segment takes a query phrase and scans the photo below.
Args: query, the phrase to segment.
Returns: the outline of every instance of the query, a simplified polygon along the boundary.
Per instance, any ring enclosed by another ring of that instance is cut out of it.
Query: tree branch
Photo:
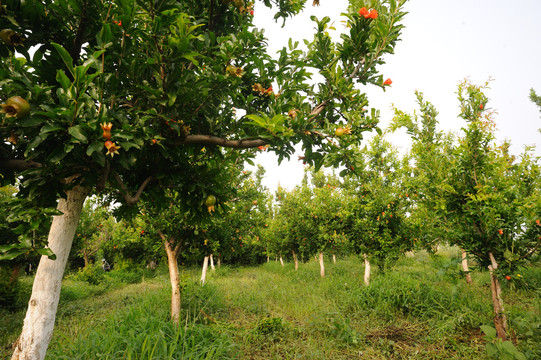
[[[242,140],[229,140],[222,138],[214,136],[204,135],[187,135],[185,139],[180,142],[182,144],[189,144],[212,145],[216,145],[224,147],[233,148],[251,148],[266,145],[266,141],[260,139]]]
[[[34,168],[38,168],[42,167],[42,164],[37,162],[17,159],[0,159],[0,169],[8,170],[21,171],[22,171]]]
[[[146,187],[154,178],[153,176],[150,176],[145,179],[134,196],[133,197],[129,195],[129,191],[128,189],[118,174],[118,173],[114,172],[114,177],[117,182],[120,186],[122,190],[120,192],[123,196],[128,206],[132,206],[136,204],[138,202],[141,195],[143,191]]]

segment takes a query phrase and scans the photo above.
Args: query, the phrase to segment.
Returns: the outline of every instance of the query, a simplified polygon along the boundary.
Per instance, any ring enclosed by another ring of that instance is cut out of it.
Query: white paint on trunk
[[[292,253],[294,261],[295,270],[297,271],[298,269],[298,259],[296,254],[295,251],[292,251]]]
[[[333,263],[337,264],[336,263],[336,256],[337,255],[333,254]]]
[[[466,280],[468,284],[472,284],[472,280],[471,275],[469,271],[468,263],[467,258],[467,253],[463,248],[462,250],[462,260],[461,265],[462,263],[462,268],[465,274]]]
[[[56,260],[50,260],[47,256],[42,256],[35,276],[31,295],[21,334],[15,344],[12,360],[43,360],[52,336],[59,299],[63,274],[71,248],[74,236],[79,220],[83,204],[89,192],[88,188],[76,185],[73,189],[66,191],[67,198],[59,200],[57,208],[63,215],[54,216],[48,236],[48,245],[56,256]]]
[[[284,264],[282,256],[280,256],[280,261],[282,268],[284,265]]]
[[[267,257],[267,263],[271,262],[270,261],[270,257],[268,255]]]
[[[215,271],[215,267],[214,263],[213,256],[211,253],[209,257],[211,268],[214,272]]]
[[[171,287],[171,319],[175,325],[179,325],[180,321],[181,299],[179,274],[177,258],[178,254],[173,247],[173,241],[171,240],[165,242],[165,247],[167,255]]]
[[[364,283],[367,285],[369,285],[370,281],[371,269],[371,265],[367,255],[365,253],[364,256],[364,262],[365,266],[364,279]]]
[[[321,252],[320,251],[319,255],[320,273],[321,277],[325,277],[325,269],[324,264],[323,253]]]
[[[221,267],[221,259],[222,258],[218,257],[217,262],[217,267]]]
[[[203,265],[202,272],[201,280],[200,280],[203,285],[205,284],[207,271],[208,268],[209,256],[205,256],[204,259]]]

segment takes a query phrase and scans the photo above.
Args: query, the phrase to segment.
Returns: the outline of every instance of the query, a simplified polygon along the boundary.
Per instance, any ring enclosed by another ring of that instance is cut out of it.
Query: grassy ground
[[[301,265],[297,272],[291,264],[268,263],[258,267],[238,268],[224,266],[211,274],[205,286],[198,285],[199,269],[185,270],[182,277],[183,293],[183,325],[179,330],[168,322],[170,297],[167,274],[163,271],[136,284],[127,284],[106,278],[96,285],[70,279],[64,283],[54,336],[49,349],[48,358],[55,359],[380,359],[487,359],[484,335],[479,329],[481,325],[491,325],[492,312],[488,274],[479,272],[473,274],[474,285],[468,287],[460,276],[454,250],[446,250],[441,257],[434,259],[423,253],[400,260],[393,269],[383,274],[375,271],[370,287],[362,284],[363,267],[359,258],[338,259],[336,265],[327,261],[325,278],[319,277],[319,265],[314,261]],[[513,342],[532,360],[541,356],[541,289],[541,268],[525,270],[517,280],[504,284],[504,299],[509,318]],[[10,313],[0,310],[0,358],[9,358],[9,345],[20,332],[24,311]],[[31,278],[22,278],[28,289]]]

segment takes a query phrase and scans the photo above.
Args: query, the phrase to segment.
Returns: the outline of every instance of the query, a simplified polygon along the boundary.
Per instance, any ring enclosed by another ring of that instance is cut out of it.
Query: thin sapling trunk
[[[167,240],[164,234],[159,230],[158,233],[164,242],[164,246],[166,251],[167,256],[171,287],[171,319],[175,325],[179,325],[180,323],[181,297],[179,272],[177,259],[180,251],[180,242],[175,247],[174,244],[175,242],[173,238]]]
[[[463,271],[465,274],[466,280],[468,284],[472,284],[472,278],[470,273],[469,270],[467,258],[467,253],[463,248],[462,250],[462,263],[461,261]]]
[[[491,251],[489,255],[492,264],[488,266],[491,280],[491,287],[492,299],[494,311],[494,321],[495,327],[498,337],[504,341],[508,338],[506,336],[507,330],[507,322],[506,317],[504,312],[503,301],[501,295],[501,287],[499,281],[495,272],[498,267],[498,265]]]
[[[323,253],[321,252],[320,251],[319,255],[320,273],[321,277],[325,277],[325,271],[324,262]]]
[[[367,255],[365,254],[363,255],[364,259],[365,268],[364,275],[364,283],[367,285],[369,285],[370,281],[371,269],[371,265]]]
[[[208,268],[209,256],[205,256],[204,258],[202,271],[202,275],[200,280],[203,286],[205,284],[207,271]]]

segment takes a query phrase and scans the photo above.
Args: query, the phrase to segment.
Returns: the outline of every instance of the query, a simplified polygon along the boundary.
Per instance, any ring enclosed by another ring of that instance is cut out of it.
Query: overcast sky
[[[425,99],[433,103],[439,112],[439,129],[459,132],[465,123],[457,117],[459,111],[456,97],[457,85],[466,78],[479,86],[491,78],[490,89],[485,93],[489,98],[488,108],[496,110],[497,137],[499,142],[507,139],[511,141],[513,153],[519,154],[525,145],[533,145],[541,143],[541,134],[536,130],[541,128],[540,110],[529,100],[529,89],[534,88],[541,95],[541,0],[518,0],[514,2],[495,0],[410,0],[406,5],[407,14],[403,22],[406,27],[395,49],[395,54],[386,56],[386,64],[379,68],[384,77],[393,79],[392,87],[385,92],[378,88],[362,89],[369,94],[370,106],[382,110],[380,127],[385,128],[392,118],[391,104],[411,114],[416,108],[415,90],[423,91]],[[284,28],[272,20],[273,12],[260,3],[256,3],[254,21],[257,27],[264,28],[269,41],[270,53],[273,54],[287,44],[289,37],[298,40],[313,38],[314,24],[309,20],[311,14],[318,17],[329,16],[335,23],[336,33],[344,30],[340,14],[347,9],[348,0],[320,0],[321,7],[312,7],[309,0],[306,12],[288,21]],[[261,154],[256,160],[268,169],[263,183],[273,192],[278,184],[291,189],[302,180],[303,166],[296,156],[279,166],[273,154]],[[398,133],[388,138],[398,147],[406,151],[409,145],[406,133]]]

